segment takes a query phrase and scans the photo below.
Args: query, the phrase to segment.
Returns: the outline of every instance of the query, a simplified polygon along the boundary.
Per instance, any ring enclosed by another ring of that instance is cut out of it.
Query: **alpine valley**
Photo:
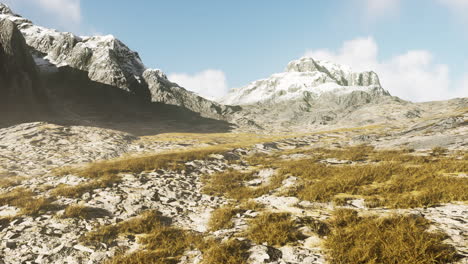
[[[306,57],[291,61],[282,72],[233,90],[216,102],[202,97],[173,82],[160,70],[147,68],[138,54],[113,36],[80,36],[39,26],[0,3],[0,263],[178,263],[182,264],[253,263],[468,263],[468,97],[443,101],[413,103],[391,95],[381,84],[377,72],[356,72],[347,66]]]

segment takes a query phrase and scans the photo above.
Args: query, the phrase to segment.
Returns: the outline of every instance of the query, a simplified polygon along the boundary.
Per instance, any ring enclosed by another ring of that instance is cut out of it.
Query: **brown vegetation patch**
[[[155,211],[147,211],[139,216],[122,222],[114,225],[103,226],[94,231],[87,233],[82,239],[85,243],[92,244],[99,243],[112,244],[119,235],[126,234],[142,234],[149,233],[154,230],[161,228],[170,224],[170,220],[166,217],[162,216],[161,212]]]
[[[316,158],[277,163],[281,166],[280,173],[284,175],[293,175],[300,178],[300,184],[288,193],[305,200],[324,202],[334,201],[338,204],[345,204],[347,197],[364,197],[369,207],[386,206],[396,208],[404,208],[436,205],[445,202],[468,200],[468,179],[461,177],[451,177],[444,174],[451,173],[468,173],[468,161],[449,156],[445,157],[437,156],[415,156],[406,151],[370,151],[366,154],[368,159],[365,163],[349,165],[328,165],[317,162]],[[357,150],[351,149],[352,153]]]
[[[431,233],[427,231],[430,223],[422,217],[416,216],[405,216],[399,215],[388,217],[359,217],[356,211],[345,209],[341,209],[334,212],[333,218],[330,222],[332,230],[325,243],[330,259],[330,263],[380,263],[384,264],[403,263],[411,264],[416,263],[451,263],[457,260],[456,251],[452,246],[442,243],[446,236],[438,233]]]
[[[233,226],[233,224],[231,220],[236,214],[240,212],[240,210],[235,208],[231,206],[224,206],[226,207],[221,207],[214,210],[211,214],[210,220],[209,220],[208,224],[209,230],[214,231],[222,229],[226,229],[234,227]]]
[[[101,218],[109,215],[109,212],[103,209],[73,204],[75,205],[70,205],[66,208],[62,217],[65,218],[75,218],[86,219]]]
[[[203,191],[205,194],[223,197],[238,200],[244,200],[258,197],[264,195],[277,188],[280,187],[283,179],[281,176],[273,176],[268,183],[254,187],[246,186],[245,183],[256,178],[257,171],[249,172],[242,172],[231,169],[226,171],[217,173],[210,175],[205,175],[203,179],[204,183]]]
[[[296,223],[292,219],[290,213],[277,213],[267,212],[261,214],[255,218],[250,221],[249,226],[244,235],[258,244],[266,243],[271,246],[282,246],[286,244],[295,242],[302,237],[301,233],[298,230]]]
[[[114,160],[97,162],[93,163],[82,169],[70,169],[60,173],[74,173],[87,178],[98,178],[107,175],[115,175],[119,173],[140,173],[145,171],[161,169],[180,170],[185,169],[185,163],[189,161],[209,159],[209,156],[213,154],[219,154],[225,152],[228,148],[221,146],[203,148],[170,152],[138,157],[127,157]]]
[[[66,197],[77,198],[81,197],[85,193],[90,192],[96,189],[104,188],[113,186],[115,184],[120,182],[120,177],[115,175],[106,174],[106,175],[92,180],[88,182],[83,183],[76,185],[70,185],[62,184],[58,186],[51,190],[51,196],[61,196]]]
[[[246,263],[250,255],[248,251],[250,249],[250,245],[246,240],[242,241],[235,239],[230,239],[222,243],[216,242],[212,243],[210,247],[203,252],[203,264],[233,264]]]
[[[0,188],[4,188],[13,187],[19,185],[23,179],[22,177],[14,176],[4,176],[0,175]]]
[[[42,197],[36,197],[36,194],[30,190],[23,188],[17,188],[11,191],[0,195],[0,206],[7,205],[14,206],[21,209],[19,215],[33,215],[31,216],[39,215],[48,211],[57,209],[57,205],[52,204],[53,201],[50,199]]]

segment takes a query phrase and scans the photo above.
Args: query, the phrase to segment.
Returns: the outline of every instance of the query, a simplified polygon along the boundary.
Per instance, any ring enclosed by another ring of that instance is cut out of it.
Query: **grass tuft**
[[[99,178],[91,180],[91,181],[76,185],[68,185],[62,184],[52,189],[50,194],[53,196],[60,196],[73,198],[77,198],[81,197],[85,193],[90,192],[96,189],[103,188],[111,187],[115,184],[120,182],[120,177],[115,175],[106,174]]]
[[[245,182],[255,179],[257,171],[251,172],[242,172],[231,169],[226,171],[204,176],[203,180],[204,182],[204,186],[202,190],[205,194],[223,197],[238,200],[245,200],[258,197],[264,195],[277,188],[280,187],[283,179],[281,176],[273,176],[268,183],[255,187],[245,186]]]
[[[211,216],[208,225],[210,231],[216,231],[216,230],[232,228],[233,224],[231,220],[236,214],[240,212],[240,210],[235,208],[231,206],[225,206],[215,209],[211,214]]]
[[[0,206],[7,205],[14,206],[20,208],[20,215],[30,215],[32,216],[39,215],[48,211],[57,209],[56,205],[52,204],[52,200],[47,198],[41,197],[37,198],[34,192],[30,190],[23,188],[17,188],[9,192],[0,195]]]
[[[81,238],[82,241],[88,244],[104,243],[109,245],[113,243],[118,236],[124,234],[140,234],[149,233],[154,230],[169,225],[170,223],[169,219],[163,216],[160,212],[156,211],[145,211],[142,215],[114,225],[103,226],[94,231],[89,232]]]
[[[0,174],[0,188],[4,188],[13,187],[19,185],[23,179],[22,177],[14,176],[1,176]]]
[[[105,217],[106,216],[110,214],[105,210],[100,208],[89,207],[81,205],[79,205],[73,204],[75,205],[70,205],[66,208],[62,217],[65,218],[72,218],[89,219]]]
[[[211,244],[211,247],[204,251],[203,258],[203,264],[234,264],[247,263],[250,254],[248,250],[250,249],[250,245],[246,240],[241,241],[236,239],[230,239],[226,241],[221,243],[216,242]]]
[[[282,246],[296,241],[302,237],[301,233],[298,230],[296,223],[292,219],[290,213],[277,213],[267,212],[261,214],[255,218],[250,221],[249,227],[245,233],[246,237],[247,237],[258,244],[266,243],[271,246]]]
[[[374,151],[368,154],[368,163],[347,165],[328,165],[317,162],[316,158],[292,161],[280,163],[280,174],[297,176],[300,180],[299,185],[289,191],[289,195],[296,196],[304,200],[323,202],[333,201],[339,205],[344,204],[349,197],[364,197],[367,205],[372,207],[385,206],[395,208],[405,208],[431,206],[446,202],[468,200],[468,179],[461,177],[453,177],[453,174],[468,173],[468,161],[451,157],[430,157],[414,156],[405,151]]]
[[[332,231],[325,241],[325,245],[328,250],[330,263],[360,263],[364,264],[377,263],[387,264],[400,263],[410,264],[415,263],[451,263],[457,260],[456,250],[451,246],[443,243],[445,236],[438,233],[431,233],[427,231],[430,223],[422,217],[416,216],[405,216],[399,215],[388,217],[359,217],[356,211],[345,209],[340,209],[335,212],[331,221]]]
[[[310,228],[310,230],[316,234],[321,237],[327,236],[330,232],[330,229],[328,224],[327,223],[311,217],[302,217],[304,218],[300,218],[300,223]]]
[[[87,178],[99,178],[108,175],[115,175],[119,173],[140,173],[144,171],[163,169],[177,170],[178,171],[186,169],[185,162],[196,160],[202,160],[209,159],[209,156],[213,154],[219,154],[225,152],[228,148],[221,146],[214,146],[201,149],[177,151],[139,157],[129,157],[106,161],[96,162],[89,165],[83,169],[71,169],[62,171],[61,174],[70,173],[74,173]]]

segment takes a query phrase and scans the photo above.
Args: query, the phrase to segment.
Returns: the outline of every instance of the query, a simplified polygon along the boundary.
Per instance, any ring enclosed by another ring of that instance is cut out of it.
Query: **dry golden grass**
[[[246,240],[242,241],[235,239],[230,239],[222,243],[216,242],[212,243],[211,246],[203,252],[203,264],[237,264],[246,263],[250,255],[248,251],[250,249],[250,245]]]
[[[178,150],[139,157],[128,157],[107,161],[93,163],[83,169],[74,169],[70,168],[56,171],[59,173],[75,173],[84,177],[93,178],[99,177],[106,174],[115,174],[123,172],[139,173],[143,171],[159,169],[165,169],[180,170],[185,168],[184,163],[193,160],[200,160],[207,159],[212,154],[222,153],[231,149],[241,147],[247,147],[257,143],[263,143],[293,137],[290,133],[286,134],[268,135],[264,135],[244,133],[235,134],[231,133],[227,134],[222,133],[208,134],[173,133],[169,134],[162,134],[155,136],[144,137],[144,140],[169,141],[173,141],[177,142],[181,140],[186,141],[190,139],[199,140],[202,142],[216,144],[208,147],[185,150]],[[342,129],[322,132],[296,134],[296,136],[347,131],[375,129],[380,126],[367,126],[369,127]]]
[[[63,184],[56,187],[51,190],[50,194],[53,196],[59,196],[77,198],[81,197],[85,193],[92,191],[96,189],[110,187],[115,184],[120,182],[120,177],[115,175],[105,174],[105,175],[87,182],[76,185],[67,185]]]
[[[400,215],[388,217],[359,217],[356,211],[345,209],[341,209],[334,212],[333,218],[330,222],[332,229],[325,242],[325,245],[328,250],[329,259],[330,263],[353,263],[372,264],[377,263],[386,264],[403,263],[407,264],[422,263],[453,263],[457,258],[455,249],[451,246],[443,243],[445,236],[441,234],[428,232],[429,222],[422,217],[414,216],[402,216]]]
[[[274,176],[271,178],[269,183],[254,187],[245,186],[245,182],[255,179],[257,171],[249,172],[242,172],[231,169],[226,171],[204,176],[203,180],[204,186],[202,191],[206,194],[234,199],[239,201],[258,197],[268,193],[273,190],[281,186],[283,178],[280,176]]]
[[[169,225],[169,221],[166,217],[162,216],[160,212],[154,211],[147,211],[139,216],[117,224],[113,225],[103,226],[94,231],[89,232],[82,237],[82,241],[89,244],[98,243],[112,244],[119,235],[126,234],[143,234],[152,232],[153,230],[161,228]]]
[[[244,198],[250,198],[250,196],[244,197],[246,194],[244,183],[247,181],[254,179],[255,172],[242,172],[235,170],[231,169],[226,171],[217,173],[210,175],[205,175],[203,179],[204,183],[203,192],[208,195],[221,196],[219,197],[225,196],[229,198],[239,199]]]
[[[103,217],[108,215],[108,212],[102,209],[98,208],[89,207],[81,205],[73,204],[74,205],[69,205],[65,210],[63,215],[61,216],[64,218],[74,218],[87,219],[98,218]]]
[[[299,185],[288,193],[305,200],[324,202],[334,201],[339,204],[344,202],[347,197],[365,197],[368,206],[387,206],[397,208],[419,207],[436,205],[440,203],[454,201],[468,201],[468,178],[454,177],[445,174],[468,173],[468,161],[449,157],[430,157],[414,156],[405,151],[370,151],[366,154],[369,163],[357,165],[327,165],[317,162],[316,158],[279,163],[281,174],[298,176],[301,180]],[[351,156],[358,157],[355,149],[351,149]],[[341,158],[347,154],[339,153]],[[375,163],[370,161],[380,161]]]
[[[19,215],[39,215],[48,211],[53,210],[57,208],[57,206],[53,204],[51,199],[41,197],[37,198],[35,194],[30,190],[23,188],[17,188],[9,192],[0,195],[0,206],[7,205],[14,206],[20,208]]]
[[[250,239],[258,244],[266,243],[271,246],[282,246],[286,244],[295,242],[302,237],[301,233],[298,231],[296,223],[292,219],[290,214],[286,213],[277,213],[267,212],[261,214],[255,218],[250,221],[249,226],[244,235]]]
[[[353,146],[341,149],[315,149],[314,151],[321,153],[321,156],[325,158],[335,158],[340,160],[361,161],[367,159],[368,155],[372,153],[375,149],[371,146],[363,145],[359,145],[357,146]]]
[[[441,147],[433,147],[431,151],[431,155],[436,156],[440,156],[444,155],[449,151],[445,148]]]
[[[214,210],[211,214],[210,221],[209,219],[208,226],[210,231],[216,231],[216,230],[232,228],[233,224],[231,220],[236,214],[240,212],[240,210],[228,205],[228,206],[221,207]]]
[[[14,176],[4,176],[4,177],[0,175],[0,188],[4,188],[13,187],[19,185],[23,179],[22,177]]]
[[[14,206],[15,203],[19,202],[22,198],[33,197],[35,194],[30,190],[23,188],[17,188],[9,192],[1,194],[0,197],[0,206],[6,205],[10,205]]]
[[[208,227],[210,231],[216,231],[216,230],[232,228],[233,226],[232,219],[236,214],[245,212],[249,210],[254,211],[258,211],[263,210],[264,206],[252,200],[243,200],[237,207],[231,204],[215,209],[211,214],[210,219],[208,223]]]
[[[182,142],[184,143],[191,142],[199,144],[200,143],[204,143],[216,145],[239,144],[252,144],[284,138],[284,137],[288,135],[283,134],[271,135],[267,135],[247,133],[164,133],[154,136],[148,136],[142,137],[142,141],[174,142],[175,143]]]
[[[138,251],[127,255],[119,255],[106,262],[108,264],[141,264],[154,263],[158,264],[179,263],[184,252],[189,249],[199,249],[203,255],[203,259],[201,263],[206,264],[235,264],[246,263],[249,256],[249,252],[250,244],[246,241],[241,241],[236,239],[232,239],[222,242],[211,239],[204,239],[198,234],[188,231],[172,227],[166,227],[156,230],[140,239],[144,249]]]
[[[218,154],[227,151],[229,148],[225,146],[213,146],[209,147],[196,149],[172,151],[165,153],[136,157],[128,157],[107,161],[103,161],[92,163],[81,169],[68,168],[56,172],[63,174],[73,173],[88,178],[99,178],[108,175],[116,175],[119,173],[139,173],[145,171],[161,169],[181,170],[185,168],[185,162],[196,160],[200,160],[209,159],[210,154]]]
[[[273,154],[270,155],[265,153],[255,153],[255,154],[245,157],[244,159],[249,165],[254,166],[264,166],[270,163],[271,161],[279,159],[278,158],[278,156]]]
[[[159,212],[150,211],[137,218],[116,225],[105,227],[102,231],[98,230],[96,234],[92,234],[86,238],[90,238],[94,241],[103,242],[108,244],[120,234],[141,234],[139,241],[143,246],[142,250],[126,255],[119,255],[106,262],[110,264],[118,264],[123,263],[127,264],[160,263],[178,263],[182,255],[187,249],[199,247],[203,242],[202,237],[193,232],[174,227],[169,226],[169,222]]]
[[[326,236],[330,233],[330,229],[327,223],[319,220],[312,217],[304,217],[299,219],[301,225],[303,225],[309,227],[311,231],[321,237]]]
[[[239,208],[246,211],[248,210],[255,211],[261,211],[265,207],[264,205],[257,202],[253,200],[245,200],[240,203]]]
[[[175,264],[179,262],[179,258],[170,257],[166,257],[162,255],[158,252],[145,250],[141,250],[127,255],[118,255],[104,263],[109,264],[149,264],[147,263],[156,264]]]
[[[200,237],[189,231],[184,230],[179,228],[171,227],[160,227],[162,228],[153,229],[153,231],[147,235],[142,237],[140,241],[144,246],[148,250],[152,250],[160,253],[161,255],[169,257],[180,257],[185,250],[190,247],[195,247],[200,241]]]

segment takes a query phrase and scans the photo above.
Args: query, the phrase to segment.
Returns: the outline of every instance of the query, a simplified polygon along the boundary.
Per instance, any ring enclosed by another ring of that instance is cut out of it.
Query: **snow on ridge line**
[[[229,94],[219,100],[222,103],[232,105],[245,105],[264,102],[279,102],[299,98],[302,96],[307,96],[318,97],[326,93],[331,93],[337,95],[347,94],[356,91],[372,92],[378,89],[381,94],[389,94],[381,86],[377,74],[371,71],[365,72],[353,72],[349,66],[334,63],[327,61],[315,60],[310,57],[304,57],[297,60],[291,61],[286,68],[285,72],[273,74],[268,78],[255,81],[244,87],[231,90]]]

